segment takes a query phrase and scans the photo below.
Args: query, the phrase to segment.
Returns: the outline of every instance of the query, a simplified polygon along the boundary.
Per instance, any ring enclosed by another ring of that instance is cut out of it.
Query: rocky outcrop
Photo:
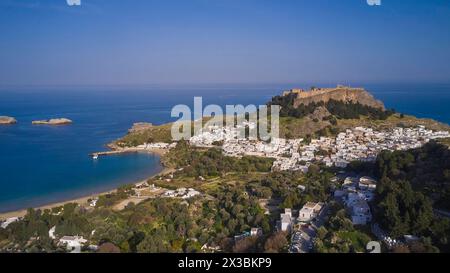
[[[6,125],[13,124],[17,123],[17,120],[15,118],[6,116],[0,116],[0,125]]]
[[[329,100],[333,100],[340,101],[348,103],[358,103],[369,106],[374,108],[378,108],[385,109],[384,105],[381,101],[377,100],[368,92],[362,88],[352,88],[344,86],[338,86],[335,88],[315,88],[309,91],[305,91],[301,89],[293,89],[289,91],[285,91],[283,95],[295,94],[294,107],[297,107],[302,104],[307,105],[313,102],[328,102]]]
[[[145,130],[153,128],[153,124],[145,122],[137,122],[139,123],[134,123],[131,129],[128,130],[129,133],[133,133],[145,131]]]
[[[72,122],[72,120],[65,118],[54,118],[56,119],[42,120],[32,121],[32,124],[37,125],[64,125],[71,124]]]
[[[312,114],[309,115],[309,117],[313,119],[317,119],[321,121],[322,120],[325,118],[330,116],[331,115],[329,111],[325,107],[321,106],[319,107],[317,107]]]

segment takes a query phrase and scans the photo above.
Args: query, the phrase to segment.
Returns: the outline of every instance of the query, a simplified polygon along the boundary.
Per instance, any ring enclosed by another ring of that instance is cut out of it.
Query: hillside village
[[[307,172],[311,164],[319,163],[329,167],[345,168],[351,161],[374,162],[381,151],[408,150],[418,148],[431,141],[450,137],[449,131],[435,131],[427,129],[423,126],[408,128],[397,127],[390,130],[380,131],[364,127],[356,127],[340,133],[335,137],[321,137],[307,142],[303,139],[289,139],[275,138],[269,142],[238,138],[240,130],[245,126],[253,128],[257,125],[249,122],[232,127],[226,127],[210,126],[189,139],[189,144],[194,147],[209,148],[220,146],[224,155],[239,158],[245,156],[252,156],[274,158],[272,171],[298,171]],[[374,200],[377,183],[376,179],[365,176],[334,178],[338,184],[333,193],[333,199],[345,207],[353,225],[358,226],[370,225],[373,233],[378,235],[379,239],[391,247],[397,246],[398,242],[386,235],[372,220],[371,202]],[[313,246],[317,231],[323,224],[328,212],[328,204],[323,202],[308,202],[298,211],[287,207],[281,215],[273,229],[291,234],[289,252],[297,253],[310,252]],[[138,148],[145,149],[157,148],[162,149],[173,149],[176,144],[158,143],[141,144]],[[235,235],[235,242],[258,235],[261,231],[254,228],[247,232]],[[164,196],[176,196],[178,191],[165,191]],[[196,195],[200,193],[190,188],[190,191]],[[191,197],[190,193],[186,193],[187,198]],[[301,185],[298,190],[302,190]]]
[[[374,161],[378,153],[384,150],[406,150],[420,147],[431,140],[442,138],[448,138],[450,135],[448,131],[435,131],[429,130],[422,126],[415,128],[395,128],[389,131],[377,131],[370,128],[357,127],[338,134],[335,138],[327,137],[321,137],[317,139],[312,139],[309,143],[305,143],[303,139],[286,139],[276,138],[269,142],[237,138],[239,127],[221,127],[213,126],[189,139],[189,143],[194,146],[201,147],[214,147],[213,143],[221,142],[223,153],[228,156],[239,157],[246,156],[255,156],[275,158],[276,160],[273,165],[273,170],[284,171],[294,171],[301,170],[306,172],[311,162],[320,162],[329,167],[333,166],[344,168],[352,161]],[[246,126],[256,126],[254,123]]]

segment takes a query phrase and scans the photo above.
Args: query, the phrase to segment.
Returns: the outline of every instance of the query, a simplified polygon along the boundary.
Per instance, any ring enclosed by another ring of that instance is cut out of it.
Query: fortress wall
[[[331,88],[315,89],[310,91],[306,91],[299,89],[293,89],[290,91],[286,91],[282,94],[289,94],[293,93],[297,95],[297,99],[294,103],[294,107],[297,107],[301,104],[309,104],[313,102],[321,102],[319,101],[327,102],[330,100],[334,100],[346,102],[352,102],[354,103],[358,102],[361,104],[376,108],[380,108],[385,109],[384,104],[380,101],[376,100],[372,95],[362,88],[358,88],[342,87],[340,86],[335,88]]]

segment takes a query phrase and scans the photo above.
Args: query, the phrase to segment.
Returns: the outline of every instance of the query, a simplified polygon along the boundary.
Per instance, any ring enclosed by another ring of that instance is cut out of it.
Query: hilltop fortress
[[[327,102],[330,100],[334,100],[338,101],[358,103],[369,106],[374,108],[378,108],[385,109],[384,105],[381,101],[377,100],[368,92],[363,88],[353,88],[345,86],[339,85],[334,88],[314,88],[309,91],[306,91],[302,89],[293,89],[283,92],[283,96],[294,95],[296,96],[294,102],[294,107],[297,107],[302,104],[307,105],[314,102],[321,102],[319,101]]]

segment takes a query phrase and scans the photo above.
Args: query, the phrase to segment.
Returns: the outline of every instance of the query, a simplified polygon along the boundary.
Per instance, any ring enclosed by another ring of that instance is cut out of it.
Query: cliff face
[[[293,93],[297,96],[294,102],[294,107],[297,107],[301,104],[307,105],[313,102],[327,102],[330,100],[334,100],[338,101],[358,103],[369,106],[374,108],[378,108],[385,109],[384,105],[381,101],[377,100],[368,92],[362,88],[354,88],[339,86],[335,88],[316,89],[309,91],[304,91],[300,89],[294,89],[290,91],[284,92],[284,96]]]

